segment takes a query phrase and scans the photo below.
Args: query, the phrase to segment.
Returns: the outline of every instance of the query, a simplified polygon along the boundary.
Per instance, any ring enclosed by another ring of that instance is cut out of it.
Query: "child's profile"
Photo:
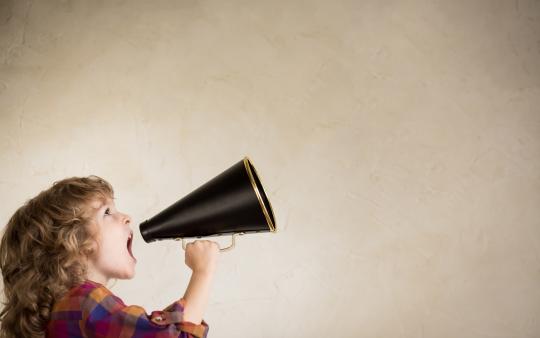
[[[202,318],[208,301],[208,295],[216,266],[219,249],[214,241],[198,241],[188,244],[185,255],[185,264],[193,271],[185,294],[161,311],[153,311],[149,314],[142,307],[134,305],[128,306],[105,286],[112,279],[130,279],[134,277],[137,260],[132,250],[133,233],[131,216],[116,209],[113,188],[107,181],[97,176],[67,178],[56,182],[49,188],[30,199],[13,214],[4,228],[0,246],[0,268],[2,273],[4,294],[3,307],[0,313],[0,338],[30,337],[207,337],[208,325]]]

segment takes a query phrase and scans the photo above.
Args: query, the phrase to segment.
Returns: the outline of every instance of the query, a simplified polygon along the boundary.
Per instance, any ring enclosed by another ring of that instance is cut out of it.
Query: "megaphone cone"
[[[139,228],[143,238],[147,243],[158,240],[214,236],[276,231],[275,221],[272,208],[255,169],[249,158],[245,158],[154,216],[140,224]]]

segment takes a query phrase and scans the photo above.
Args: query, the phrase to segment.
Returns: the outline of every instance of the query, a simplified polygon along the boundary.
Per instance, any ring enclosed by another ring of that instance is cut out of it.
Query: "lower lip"
[[[130,257],[135,261],[133,262],[137,262],[137,260],[130,252]],[[129,251],[128,252],[129,254]]]
[[[135,258],[130,250],[131,249],[127,249],[127,251],[131,258],[136,262],[137,262],[137,259]]]

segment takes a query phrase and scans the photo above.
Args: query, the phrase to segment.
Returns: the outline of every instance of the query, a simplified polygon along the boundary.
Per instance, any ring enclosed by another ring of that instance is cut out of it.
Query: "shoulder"
[[[71,311],[75,310],[90,311],[94,309],[99,303],[108,306],[125,306],[122,300],[114,295],[114,294],[102,284],[87,280],[85,282],[72,288],[60,299],[56,302],[53,308],[53,312],[64,311]]]
[[[119,309],[125,308],[125,304],[109,290],[104,285],[90,281],[85,282],[70,289],[62,298],[55,302],[47,326],[47,336],[56,337],[82,337],[84,332],[90,327],[92,332],[97,332],[96,330],[103,330],[103,327],[95,327],[100,325],[109,318],[111,314]],[[102,335],[99,337],[104,337],[108,335]]]

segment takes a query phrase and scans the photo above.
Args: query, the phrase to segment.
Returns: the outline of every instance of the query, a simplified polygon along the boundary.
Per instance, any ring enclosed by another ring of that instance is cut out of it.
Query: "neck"
[[[88,262],[87,267],[86,279],[95,282],[105,285],[109,282],[109,278],[95,269],[94,264],[93,266],[92,262]]]

